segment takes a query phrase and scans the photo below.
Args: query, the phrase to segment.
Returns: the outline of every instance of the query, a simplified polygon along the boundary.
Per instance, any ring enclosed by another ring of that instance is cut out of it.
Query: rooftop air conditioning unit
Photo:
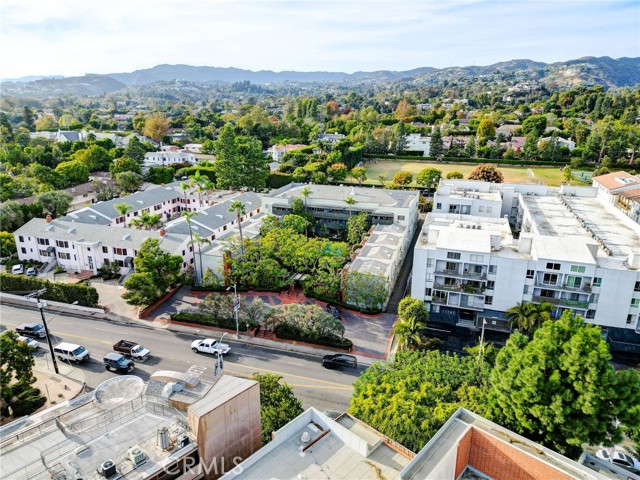
[[[129,458],[134,466],[140,465],[142,463],[146,460],[146,455],[139,446],[135,445],[137,446],[132,447],[128,450],[128,454]]]
[[[101,464],[99,472],[102,476],[106,478],[110,478],[116,474],[116,466],[113,460],[108,460]]]

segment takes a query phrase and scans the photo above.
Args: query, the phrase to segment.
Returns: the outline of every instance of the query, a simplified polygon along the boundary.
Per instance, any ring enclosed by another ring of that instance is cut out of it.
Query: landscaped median
[[[244,297],[240,297],[240,303],[238,313],[238,329],[243,332],[248,330],[254,335],[262,330],[273,333],[279,339],[301,342],[316,345],[347,350],[351,349],[353,345],[352,341],[344,337],[345,328],[342,322],[323,310],[320,306],[313,304],[309,305],[289,304],[274,306],[269,305],[259,298],[255,298],[250,302]],[[220,328],[235,331],[236,325],[233,307],[233,296],[213,293],[201,300],[199,304],[199,312],[179,312],[170,314],[172,321]]]

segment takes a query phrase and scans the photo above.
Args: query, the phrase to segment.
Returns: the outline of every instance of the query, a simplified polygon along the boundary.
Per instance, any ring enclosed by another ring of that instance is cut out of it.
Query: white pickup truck
[[[228,344],[222,343],[215,339],[209,338],[193,341],[191,345],[192,350],[196,353],[207,353],[212,354],[215,352],[226,354],[231,350]]]

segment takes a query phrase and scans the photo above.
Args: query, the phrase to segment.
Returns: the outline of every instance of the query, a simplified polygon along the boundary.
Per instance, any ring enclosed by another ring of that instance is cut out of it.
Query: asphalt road
[[[131,372],[146,381],[154,371],[162,370],[188,371],[204,380],[213,379],[214,365],[213,356],[191,352],[190,344],[197,336],[160,330],[140,325],[131,325],[115,323],[109,321],[58,314],[45,310],[45,316],[54,344],[65,341],[83,345],[91,352],[91,361],[73,367],[83,372],[88,386],[93,389],[103,381],[118,374],[106,371],[102,363],[102,356],[112,351],[113,344],[122,339],[138,342],[151,350],[151,357],[144,363],[136,362],[136,368]],[[322,411],[343,412],[347,409],[353,389],[352,384],[364,369],[359,369],[328,370],[322,367],[320,358],[316,357],[237,343],[228,335],[222,340],[230,345],[231,350],[225,357],[225,373],[238,376],[247,377],[256,372],[277,374],[292,387],[305,408],[312,406]],[[0,330],[12,329],[24,322],[42,323],[38,311],[4,305],[0,306]],[[39,340],[41,345],[41,356],[49,355],[47,340]]]

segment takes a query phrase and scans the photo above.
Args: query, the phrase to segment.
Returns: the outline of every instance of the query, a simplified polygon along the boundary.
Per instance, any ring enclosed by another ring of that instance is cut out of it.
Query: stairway
[[[261,328],[256,332],[255,337],[256,338],[262,338],[272,340],[276,338],[274,332],[269,332]]]

